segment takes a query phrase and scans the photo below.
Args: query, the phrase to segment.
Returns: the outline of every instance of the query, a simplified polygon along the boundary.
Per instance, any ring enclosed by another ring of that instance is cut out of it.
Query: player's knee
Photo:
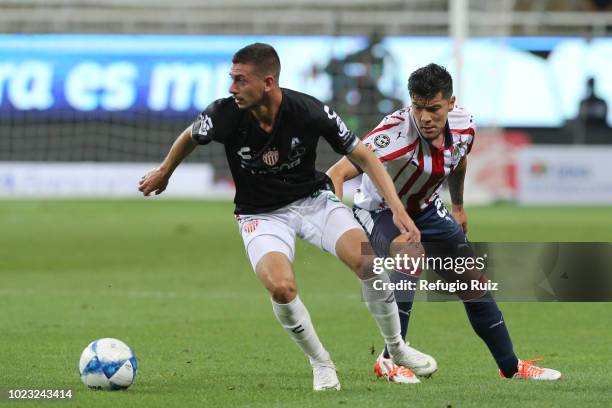
[[[359,255],[347,260],[347,264],[355,273],[361,280],[370,278],[374,276],[373,267],[373,257],[365,255]]]
[[[420,277],[423,270],[423,266],[421,262],[426,253],[422,243],[413,243],[407,242],[403,236],[396,238],[390,245],[389,250],[391,258],[399,259],[399,261],[395,263],[394,269],[398,272],[411,276]]]
[[[282,279],[277,282],[273,283],[269,289],[273,299],[276,303],[283,304],[289,303],[296,297],[297,293],[297,289],[294,281],[289,279]]]

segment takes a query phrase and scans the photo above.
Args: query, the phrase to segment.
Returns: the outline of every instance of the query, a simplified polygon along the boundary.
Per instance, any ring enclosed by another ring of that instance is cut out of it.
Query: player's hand
[[[152,192],[156,195],[161,194],[166,188],[169,181],[170,175],[166,172],[159,168],[155,168],[146,173],[140,180],[139,183],[138,190],[142,192],[144,196],[150,196]]]
[[[453,204],[451,210],[451,214],[455,220],[461,227],[463,231],[464,234],[467,234],[468,230],[468,225],[467,216],[464,209],[463,205],[457,205]]]
[[[420,242],[421,238],[420,232],[413,221],[410,217],[406,212],[403,207],[398,209],[392,210],[393,214],[393,221],[399,230],[401,234],[405,237],[407,242]]]

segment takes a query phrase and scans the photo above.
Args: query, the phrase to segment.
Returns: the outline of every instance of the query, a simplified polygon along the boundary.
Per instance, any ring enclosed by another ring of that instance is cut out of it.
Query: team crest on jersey
[[[390,142],[390,137],[384,134],[378,134],[374,139],[374,143],[377,147],[382,148],[389,146]]]
[[[257,229],[259,221],[257,220],[251,220],[253,221],[249,221],[244,224],[243,229],[245,233],[249,234],[253,232]]]
[[[263,162],[265,163],[269,166],[274,166],[278,161],[279,157],[279,153],[277,149],[275,148],[271,148],[264,153],[262,157]]]

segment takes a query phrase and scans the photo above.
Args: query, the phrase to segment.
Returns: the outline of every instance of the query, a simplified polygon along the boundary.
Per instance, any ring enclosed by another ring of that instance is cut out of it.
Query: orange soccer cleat
[[[385,378],[388,382],[407,384],[413,384],[420,383],[420,381],[410,369],[393,363],[392,359],[384,358],[384,352],[379,355],[374,366],[374,372],[378,378]]]
[[[548,368],[544,368],[532,365],[532,363],[543,360],[540,357],[539,359],[527,360],[519,360],[518,365],[518,371],[510,379],[527,379],[536,380],[553,381],[561,379],[562,376],[560,372],[556,370]],[[502,378],[506,378],[500,370],[499,374]]]

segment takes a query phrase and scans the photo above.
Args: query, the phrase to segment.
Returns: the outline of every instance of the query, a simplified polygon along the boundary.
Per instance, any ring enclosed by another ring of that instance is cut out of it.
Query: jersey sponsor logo
[[[209,131],[213,128],[213,124],[211,118],[207,115],[202,116],[204,117],[200,116],[199,121],[199,125],[196,130],[196,133],[200,135],[207,136]]]
[[[252,157],[250,153],[251,151],[250,147],[242,147],[237,151],[237,155],[239,156],[244,160],[250,160]]]
[[[241,167],[247,171],[251,174],[256,175],[272,175],[276,174],[293,169],[301,164],[301,158],[299,158],[291,162],[282,163],[278,166],[274,167],[270,167],[260,168],[249,164],[245,161],[241,162]]]
[[[263,162],[272,167],[273,166],[278,162],[279,157],[279,153],[277,149],[275,148],[271,148],[264,153],[262,157]]]
[[[385,134],[378,134],[374,139],[374,145],[375,145],[380,148],[384,148],[390,145],[390,137]]]
[[[350,134],[350,132],[345,124],[339,116],[335,118],[337,123],[338,129],[338,136],[342,139],[346,139]]]
[[[338,129],[338,135],[341,139],[345,139],[350,135],[350,131],[342,120],[328,105],[324,105],[324,110],[330,120],[334,120],[335,119]]]
[[[302,157],[306,152],[306,148],[302,146],[301,147],[301,142],[299,138],[297,137],[292,137],[291,142],[291,150],[288,156],[289,161],[293,161],[297,159]]]
[[[332,120],[336,118],[337,116],[337,114],[332,110],[331,109],[328,105],[324,105],[324,110],[330,120]]]
[[[292,150],[296,148],[300,143],[300,141],[298,137],[292,137],[291,142],[291,148]]]

